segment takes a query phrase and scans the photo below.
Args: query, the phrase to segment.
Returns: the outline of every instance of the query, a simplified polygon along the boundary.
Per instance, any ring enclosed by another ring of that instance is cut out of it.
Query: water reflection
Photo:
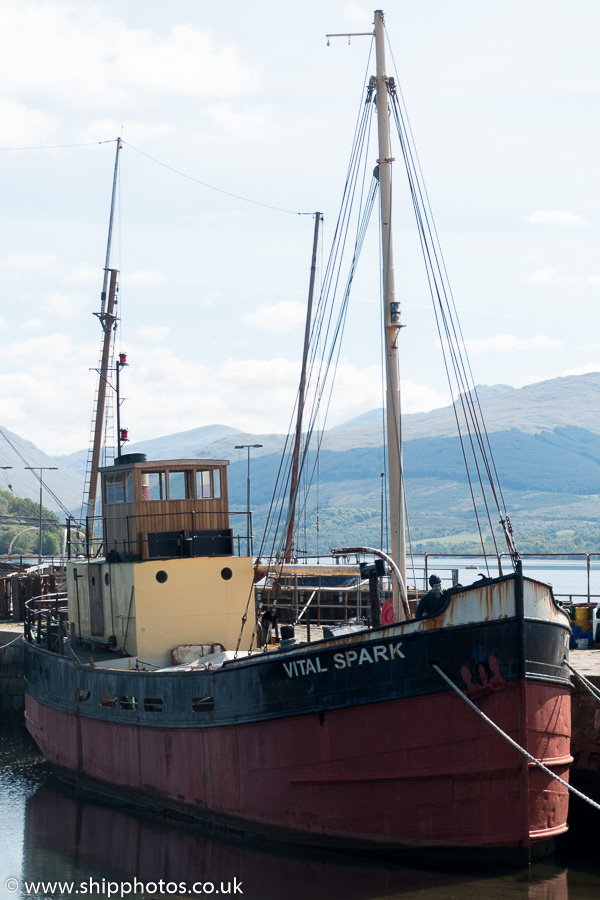
[[[36,750],[21,733],[9,735],[0,728],[0,786],[1,890],[8,874],[21,880],[21,891],[4,895],[25,899],[24,882],[74,882],[94,897],[106,897],[108,882],[163,882],[168,886],[161,895],[192,896],[191,887],[196,882],[211,882],[220,894],[230,884],[230,895],[259,900],[370,900],[374,898],[438,898],[442,900],[478,900],[482,897],[551,900],[563,900],[598,896],[600,878],[576,879],[566,869],[550,864],[500,875],[431,872],[328,854],[286,851],[208,836],[196,826],[184,825],[84,799],[59,786]],[[150,891],[136,891],[135,898],[157,896],[150,884]],[[62,892],[55,890],[45,895],[58,898]]]
[[[173,886],[169,889],[175,894],[175,885],[211,882],[219,889],[220,883],[241,884],[244,897],[259,900],[304,900],[309,895],[316,900],[330,900],[338,897],[347,900],[366,900],[374,897],[455,896],[458,888],[461,898],[492,896],[531,897],[567,900],[567,884],[565,871],[540,871],[531,884],[528,870],[495,881],[477,876],[440,874],[322,854],[281,852],[207,836],[196,827],[169,824],[162,820],[132,814],[122,809],[76,799],[48,784],[42,786],[26,801],[23,878],[30,880],[41,878],[84,881],[90,878],[148,882],[163,880]]]

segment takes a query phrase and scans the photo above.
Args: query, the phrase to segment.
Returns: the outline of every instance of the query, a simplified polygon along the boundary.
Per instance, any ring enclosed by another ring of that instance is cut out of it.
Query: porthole
[[[90,691],[83,689],[76,689],[76,698],[77,702],[88,702],[90,699]]]
[[[120,708],[124,710],[136,711],[138,707],[138,702],[136,697],[132,696],[120,696]]]
[[[110,585],[110,574],[107,572],[104,577],[105,585],[108,586]]]
[[[228,567],[224,567],[221,571],[221,576],[223,580],[229,580],[232,578],[233,574],[232,570]]]
[[[192,710],[195,712],[204,712],[213,711],[215,707],[215,702],[213,696],[207,696],[199,698],[192,698]]]
[[[168,577],[168,576],[167,572],[163,570],[159,570],[156,574],[156,579],[158,583],[163,584],[167,581]]]
[[[154,712],[159,713],[163,711],[163,703],[162,699],[158,698],[144,698],[144,710],[147,712]]]

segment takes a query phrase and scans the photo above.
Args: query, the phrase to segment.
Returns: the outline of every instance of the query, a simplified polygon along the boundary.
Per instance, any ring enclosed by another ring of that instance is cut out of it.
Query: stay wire
[[[206,188],[241,201],[247,203],[280,212],[299,216],[310,215],[314,214],[311,212],[304,212],[280,207],[252,199],[218,187],[186,173],[154,157],[138,148],[134,147],[131,143],[123,140],[122,143],[129,148],[147,159],[179,176]]]
[[[468,428],[474,463],[477,469],[493,541],[497,549],[494,531],[479,469],[478,456],[473,443],[473,432],[497,508],[500,513],[500,506],[495,490],[495,481],[486,447],[482,437],[482,428],[471,398],[472,387],[469,383],[464,366],[464,355],[458,349],[458,338],[454,321],[456,317],[447,314],[442,301],[442,295],[446,295],[443,273],[439,263],[436,244],[433,239],[431,226],[411,152],[410,143],[403,129],[397,99],[394,94],[394,115],[401,139],[415,210],[419,225],[422,245],[426,258],[426,269],[431,273],[430,288],[432,278],[435,285],[432,297],[437,295],[438,304],[444,325],[447,346],[451,356],[457,386],[463,388],[460,392],[460,401],[466,423],[471,421],[473,428]],[[454,411],[457,418],[456,401],[453,401]],[[417,190],[421,195],[421,205],[417,198]],[[457,419],[457,424],[462,443],[461,429]],[[439,282],[435,275],[436,268],[440,276]],[[426,232],[430,234],[430,241],[427,240]],[[449,383],[452,395],[452,384],[449,378]],[[443,348],[444,343],[440,334]]]
[[[347,289],[342,300],[335,324],[335,298],[337,294],[344,250],[347,241],[349,224],[360,161],[365,142],[370,106],[368,102],[361,101],[361,107],[348,169],[341,207],[336,225],[327,267],[312,326],[310,340],[312,348],[306,383],[307,397],[313,398],[307,405],[309,413],[305,450],[300,464],[299,479],[303,472],[316,424],[316,418],[322,403],[323,393],[328,382],[328,377],[345,319],[347,307]],[[319,346],[329,347],[317,364],[316,356]],[[315,465],[308,481],[310,486],[314,478]],[[322,437],[321,431],[316,456],[317,460]],[[306,503],[305,498],[304,508],[299,511],[299,516],[303,514]]]
[[[430,291],[434,305],[434,310],[441,346],[444,347],[438,311],[439,304],[442,316],[443,312],[439,288],[431,261],[430,247],[427,238],[421,210],[419,205],[412,172],[409,163],[409,156],[401,126],[395,114],[396,121],[406,168],[413,205],[418,227],[420,239]],[[485,556],[484,542],[468,463],[455,401],[453,386],[447,359],[444,353],[444,363],[448,380],[464,463],[482,548]]]
[[[33,472],[35,476],[47,492],[55,501],[59,506],[68,519],[72,517],[70,512],[54,492],[35,470],[36,467],[30,466],[30,462],[9,439],[4,431],[0,429],[0,436],[2,436],[21,460],[23,462],[27,464],[27,468],[30,468]]]
[[[505,515],[508,519],[507,510],[500,482],[496,468],[495,461],[489,439],[489,434],[486,427],[478,393],[475,386],[470,360],[465,348],[464,356],[468,370],[475,400],[477,405],[495,474],[497,487],[502,500],[502,504]],[[414,154],[428,209],[432,210],[421,166],[419,157],[411,127],[403,94],[397,77],[397,87],[404,112],[404,118],[411,145],[414,149]],[[451,303],[455,313],[455,318],[463,345],[465,346],[460,320],[457,313],[455,301],[437,231],[435,220],[432,215],[431,219],[436,242],[440,250],[440,257]],[[391,45],[388,37],[388,45],[396,74],[397,68]]]
[[[365,99],[361,100],[340,210],[336,224],[328,261],[311,328],[309,363],[306,382],[307,412],[307,430],[303,455],[298,475],[298,484],[302,481],[309,486],[313,482],[323,436],[322,432],[324,425],[320,424],[318,444],[312,474],[308,478],[304,470],[326,387],[329,386],[329,402],[334,379],[329,380],[329,374],[335,357],[339,359],[339,343],[347,311],[348,291],[355,272],[357,247],[361,247],[364,239],[364,223],[360,227],[355,243],[354,259],[337,315],[335,311],[342,263],[347,240],[358,175],[363,157],[372,105],[372,90]],[[273,496],[283,497],[283,483],[289,483],[291,464],[287,452],[289,442],[287,438],[283,456],[288,456],[288,462],[281,463]],[[274,527],[273,541],[277,540],[277,533],[287,533],[287,526],[281,531],[282,515],[273,523],[273,503],[269,512],[269,527]],[[306,512],[306,491],[303,509],[298,509],[298,518]],[[317,361],[319,346],[326,348]],[[268,530],[267,526],[263,540],[262,550]]]
[[[436,257],[447,301],[454,311],[451,317],[456,334],[457,328],[463,350],[459,355],[468,388],[465,392],[469,398],[470,416],[475,425],[480,441],[485,443],[487,451],[482,449],[491,488],[514,564],[518,558],[511,527],[490,441],[473,375],[460,324],[444,258],[423,175],[402,91],[398,85],[398,90],[402,103],[403,114],[402,118],[406,128],[407,143],[411,150],[411,156],[414,155],[413,164],[418,184],[424,195],[424,209],[429,211],[428,226],[432,232],[433,245],[436,249]],[[388,39],[390,53],[397,75],[397,69],[391,45]],[[504,514],[502,519],[501,507]]]
[[[117,138],[100,141],[55,145],[43,145],[12,147],[0,147],[0,151],[30,151],[43,150],[60,149],[75,148],[91,146],[97,146],[109,143],[113,143],[120,139]]]

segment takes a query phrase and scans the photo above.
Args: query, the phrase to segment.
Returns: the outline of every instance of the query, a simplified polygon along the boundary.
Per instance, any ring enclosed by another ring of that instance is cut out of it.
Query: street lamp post
[[[39,548],[38,565],[41,565],[42,561],[42,529],[43,491],[43,483],[42,472],[45,470],[57,470],[58,467],[25,467],[26,470],[30,470],[36,472],[40,471],[38,476],[40,484],[39,516]]]
[[[250,498],[251,489],[250,488],[251,483],[250,476],[250,450],[264,447],[260,444],[254,444],[252,445],[235,445],[234,449],[247,449],[247,532],[248,554],[251,558],[253,555],[253,541],[251,515]]]

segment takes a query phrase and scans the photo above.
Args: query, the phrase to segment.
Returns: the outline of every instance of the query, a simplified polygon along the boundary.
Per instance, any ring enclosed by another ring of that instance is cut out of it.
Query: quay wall
[[[573,676],[572,681],[574,688],[572,699],[572,723],[571,750],[574,760],[571,770],[570,782],[575,786],[598,801],[600,797],[600,701],[590,693],[577,677]],[[574,652],[570,654],[570,662],[574,669],[586,678],[600,692],[600,649],[592,651]]]
[[[24,655],[23,642],[20,638],[20,629],[0,629],[0,721],[18,721],[22,719],[24,710]]]

